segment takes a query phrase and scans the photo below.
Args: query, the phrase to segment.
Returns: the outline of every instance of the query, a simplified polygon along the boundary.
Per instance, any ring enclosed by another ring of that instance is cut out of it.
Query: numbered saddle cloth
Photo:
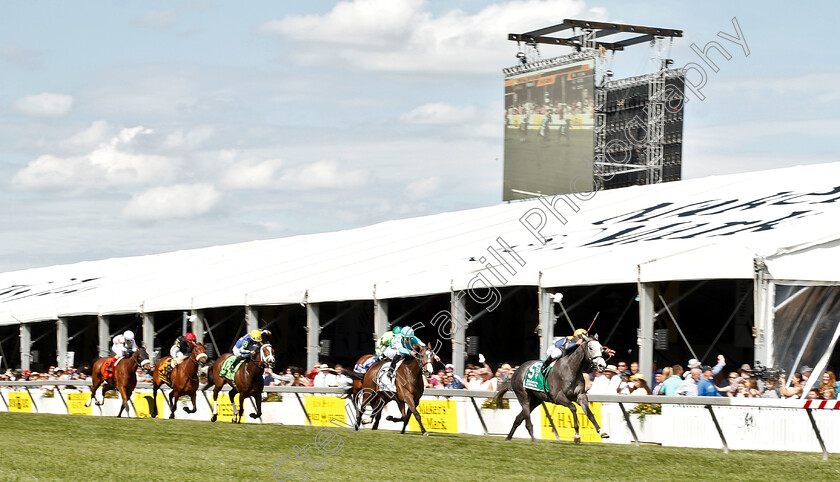
[[[236,358],[233,356],[229,356],[223,363],[220,372],[220,376],[229,380],[233,381],[236,373],[243,363],[244,361],[239,361],[234,367],[234,362]]]
[[[528,369],[526,373],[523,385],[527,389],[537,390],[545,392],[549,392],[549,389],[547,385],[546,378],[548,374],[554,366],[556,361],[552,363],[544,375],[542,372],[543,361],[539,361],[539,362],[532,364]]]

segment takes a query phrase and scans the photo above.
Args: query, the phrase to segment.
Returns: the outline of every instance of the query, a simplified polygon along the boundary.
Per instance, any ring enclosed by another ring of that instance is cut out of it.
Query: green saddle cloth
[[[543,362],[542,359],[539,363],[535,363],[530,366],[526,373],[523,385],[527,389],[537,390],[545,392],[550,392],[546,382],[546,377],[553,367],[555,363],[552,363],[544,375],[542,371]]]
[[[237,357],[231,356],[224,361],[222,366],[220,370],[220,376],[229,380],[234,381],[235,374],[244,362],[245,361],[239,361],[234,367],[234,362]]]

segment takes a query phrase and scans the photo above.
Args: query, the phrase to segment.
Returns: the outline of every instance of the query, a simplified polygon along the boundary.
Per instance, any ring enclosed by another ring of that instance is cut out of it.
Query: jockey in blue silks
[[[236,343],[233,349],[233,353],[236,357],[233,365],[249,357],[254,355],[261,345],[263,335],[271,335],[270,330],[259,330],[255,329],[240,338]]]
[[[394,336],[391,342],[390,350],[386,350],[386,354],[393,354],[388,373],[389,378],[393,376],[397,362],[409,355],[413,356],[417,355],[413,348],[415,346],[425,347],[426,345],[418,338],[414,335],[414,331],[410,326],[406,326],[401,329],[400,333]]]
[[[579,328],[574,331],[573,335],[561,337],[551,346],[547,349],[546,358],[541,369],[544,375],[553,361],[573,352],[577,347],[583,343],[582,335],[588,335],[587,329]],[[611,357],[615,352],[603,345],[602,352]]]

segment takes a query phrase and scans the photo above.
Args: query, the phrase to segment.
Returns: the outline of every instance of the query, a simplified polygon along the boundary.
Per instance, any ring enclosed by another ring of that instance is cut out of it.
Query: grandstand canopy
[[[699,179],[573,195],[559,196],[387,222],[355,229],[144,256],[111,259],[0,273],[0,325],[49,320],[62,316],[119,314],[212,308],[409,297],[482,287],[489,281],[496,286],[539,285],[553,287],[700,279],[751,279],[760,268],[768,280],[840,283],[840,162]]]

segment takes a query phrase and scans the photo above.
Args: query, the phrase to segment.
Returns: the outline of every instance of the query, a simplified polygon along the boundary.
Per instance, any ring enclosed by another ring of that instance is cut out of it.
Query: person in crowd
[[[815,388],[811,388],[807,394],[806,398],[810,400],[817,400],[821,398],[820,393],[818,388],[814,387]]]
[[[723,396],[714,384],[714,379],[713,370],[711,366],[705,365],[701,367],[702,376],[697,383],[697,396]]]
[[[777,383],[775,378],[769,378],[764,381],[764,389],[761,393],[761,398],[780,398],[777,387]]]
[[[639,370],[639,364],[637,361],[633,361],[632,363],[631,361],[629,368],[632,374],[631,376],[634,375],[638,374]]]
[[[675,395],[684,396],[698,396],[698,384],[702,376],[702,372],[700,367],[692,367],[688,373],[683,382],[677,390]]]
[[[791,378],[791,382],[790,387],[787,386],[786,381],[786,376],[783,374],[779,376],[780,390],[780,394],[782,398],[800,398],[803,393],[802,373],[795,372]]]
[[[654,385],[651,389],[651,395],[658,395],[662,394],[662,389],[664,380],[670,376],[671,367],[666,367],[663,369],[657,369],[654,373]]]
[[[595,378],[588,392],[592,394],[616,394],[620,377],[616,377],[618,370],[615,365],[607,365],[603,373]],[[616,382],[612,383],[615,378]]]
[[[278,386],[291,386],[294,380],[293,371],[293,367],[287,367],[284,372],[284,373],[280,375],[275,377],[275,380]]]
[[[828,370],[823,373],[819,386],[819,391],[821,399],[830,400],[835,399],[837,394],[835,387],[836,377],[833,371]]]
[[[306,377],[301,375],[301,371],[298,369],[293,369],[292,371],[293,377],[293,381],[291,385],[294,386],[310,386],[310,380]]]
[[[663,381],[661,393],[668,396],[675,396],[677,390],[683,382],[682,376],[684,371],[682,366],[678,364],[671,366],[672,374]]]
[[[326,363],[319,365],[319,371],[315,376],[313,380],[313,386],[316,387],[322,388],[327,386],[327,376],[329,372],[329,367]]]
[[[309,386],[312,386],[313,381],[314,383],[314,378],[317,376],[321,369],[321,364],[319,363],[320,364],[315,364],[311,370],[306,374],[306,377],[309,381]]]
[[[617,388],[617,393],[621,395],[629,395],[631,392],[630,376],[631,378],[632,373],[629,369],[624,371],[620,374],[621,376],[621,380]]]
[[[454,365],[450,364],[445,365],[447,378],[447,382],[445,388],[458,389],[463,389],[467,387],[463,379],[454,372]]]
[[[265,367],[264,369],[263,378],[264,382],[264,386],[275,386],[277,385],[274,380],[274,375],[270,367]]]
[[[738,372],[733,371],[729,373],[727,380],[727,385],[725,388],[725,395],[729,397],[736,397],[738,394],[739,386],[745,378]]]
[[[631,395],[650,395],[650,389],[643,375],[638,373],[630,376],[630,380],[631,384]]]
[[[812,373],[812,369],[809,365],[804,365],[800,368],[799,372],[801,373],[802,377],[802,384],[803,386],[808,383],[807,382]]]

